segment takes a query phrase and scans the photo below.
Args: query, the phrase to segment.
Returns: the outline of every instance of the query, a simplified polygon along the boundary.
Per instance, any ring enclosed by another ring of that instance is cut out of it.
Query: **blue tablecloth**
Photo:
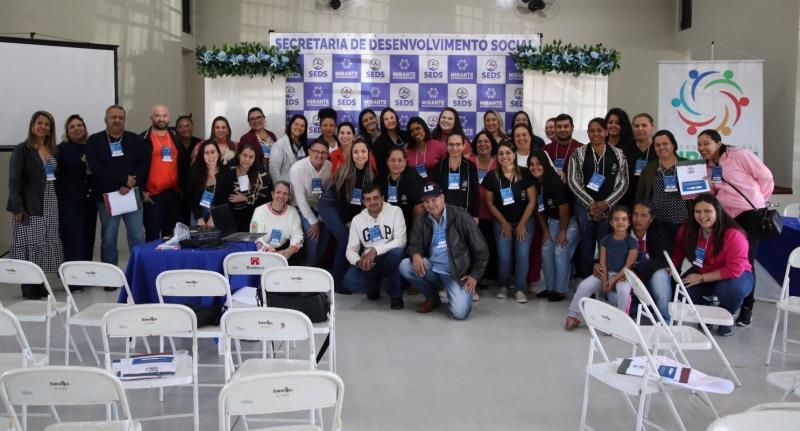
[[[162,240],[156,240],[135,247],[129,258],[125,272],[135,303],[159,303],[155,282],[158,275],[164,271],[178,269],[198,269],[214,271],[223,274],[223,260],[229,254],[236,252],[257,250],[254,242],[229,242],[218,248],[206,249],[187,248],[178,250],[156,250],[156,246],[160,244]],[[259,281],[257,276],[233,276],[231,280],[231,288],[233,292],[244,285],[258,286]],[[167,302],[191,303],[209,305],[216,301],[212,298],[206,298],[196,301],[190,301],[185,298],[171,302],[168,297]],[[119,297],[119,302],[123,303],[128,298],[123,288]]]
[[[800,247],[800,222],[797,218],[791,217],[784,218],[784,224],[782,232],[779,237],[761,241],[757,254],[757,260],[769,273],[779,285],[782,285],[786,267],[790,253],[797,247]],[[800,296],[800,269],[793,269],[790,273],[790,294],[796,296]]]

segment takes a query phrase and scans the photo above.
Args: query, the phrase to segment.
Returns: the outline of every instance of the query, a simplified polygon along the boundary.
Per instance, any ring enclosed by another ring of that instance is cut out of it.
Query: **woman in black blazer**
[[[214,141],[204,141],[199,145],[198,154],[191,167],[190,201],[193,218],[198,226],[215,226],[209,210],[219,205],[228,204],[228,199],[233,190],[233,180],[231,171],[223,167],[219,148]]]

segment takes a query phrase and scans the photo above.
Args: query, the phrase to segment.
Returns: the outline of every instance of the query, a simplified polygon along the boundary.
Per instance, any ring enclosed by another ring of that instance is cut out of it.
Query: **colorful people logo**
[[[742,117],[742,108],[748,106],[750,102],[749,98],[745,96],[741,87],[734,79],[734,74],[732,70],[721,72],[713,70],[703,72],[693,69],[688,74],[689,78],[682,83],[678,96],[671,100],[671,105],[676,109],[676,113],[680,119],[687,127],[687,133],[693,136],[703,129],[712,128],[724,136],[729,136],[732,132],[732,128],[736,126]],[[700,98],[714,95],[714,93],[721,94],[725,103],[721,105],[722,111],[712,112],[704,112],[698,107]]]

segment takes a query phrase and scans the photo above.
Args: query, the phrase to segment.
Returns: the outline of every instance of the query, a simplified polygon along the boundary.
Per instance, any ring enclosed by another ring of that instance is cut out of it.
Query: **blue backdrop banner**
[[[385,106],[396,110],[402,129],[411,117],[419,115],[433,128],[442,109],[449,106],[458,110],[465,133],[471,138],[483,127],[483,111],[492,110],[499,111],[508,129],[513,113],[523,108],[522,75],[508,53],[523,45],[540,46],[540,35],[396,34],[352,34],[270,33],[270,43],[281,49],[299,46],[302,75],[287,76],[286,101],[286,118],[302,113],[309,121],[309,138],[320,134],[317,112],[320,108],[331,107],[337,110],[339,122],[350,121],[356,126],[361,109],[372,108],[378,115]]]

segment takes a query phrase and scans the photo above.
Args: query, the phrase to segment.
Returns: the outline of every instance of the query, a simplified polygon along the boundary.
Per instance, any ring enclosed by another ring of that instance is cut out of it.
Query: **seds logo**
[[[394,102],[396,106],[412,107],[415,106],[415,100],[409,99],[411,96],[411,89],[408,87],[400,87],[398,94],[400,99],[395,100]]]
[[[436,127],[438,123],[438,119],[436,115],[429,115],[427,118],[427,123],[430,128],[434,128]]]
[[[444,73],[439,70],[440,66],[440,62],[436,59],[429,59],[427,63],[427,68],[428,70],[423,73],[423,78],[434,79],[440,79],[444,77]]]
[[[352,88],[348,86],[341,87],[340,94],[341,98],[336,100],[336,104],[339,106],[355,106],[357,101],[352,98],[353,94]]]
[[[379,59],[372,59],[369,63],[370,70],[366,72],[366,77],[377,78],[381,78],[385,77],[385,72],[381,70],[382,64]]]
[[[485,68],[487,71],[481,73],[481,78],[488,79],[498,79],[502,78],[502,74],[497,71],[498,65],[497,61],[493,59],[488,59],[485,63]]]
[[[319,77],[323,78],[329,76],[326,70],[322,70],[325,65],[323,59],[318,57],[313,59],[312,64],[312,68],[315,70],[311,70],[307,73],[309,77]]]
[[[312,67],[316,70],[320,70],[324,67],[324,63],[323,59],[319,58],[314,58],[313,62],[312,63]]]

